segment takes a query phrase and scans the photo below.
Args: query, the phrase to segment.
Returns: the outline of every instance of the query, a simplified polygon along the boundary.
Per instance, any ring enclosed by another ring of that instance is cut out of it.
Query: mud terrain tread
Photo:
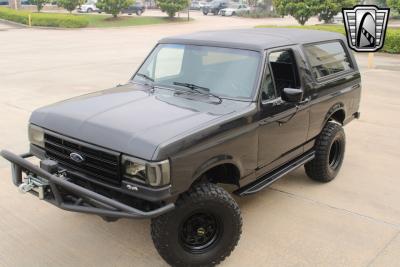
[[[234,215],[233,221],[237,222],[235,225],[237,228],[238,235],[236,235],[234,240],[230,246],[226,247],[225,252],[208,264],[202,265],[187,265],[186,263],[180,262],[175,258],[171,257],[168,246],[166,246],[170,234],[177,234],[175,233],[166,232],[165,226],[166,221],[173,219],[174,213],[170,212],[152,220],[151,225],[151,235],[155,246],[161,256],[165,261],[173,266],[214,266],[218,264],[228,257],[236,246],[240,238],[242,231],[242,219],[239,207],[234,199],[223,188],[211,183],[200,183],[195,185],[188,191],[180,196],[175,204],[176,204],[176,210],[185,205],[192,205],[203,201],[207,201],[211,200],[216,201],[232,210]]]
[[[337,134],[343,134],[343,142],[345,142],[345,134],[343,129],[341,125],[335,122],[328,121],[319,136],[317,137],[315,145],[315,158],[311,161],[305,164],[305,170],[307,175],[312,179],[316,181],[323,182],[328,182],[334,179],[336,175],[332,177],[329,172],[327,167],[327,163],[329,159],[330,144]]]

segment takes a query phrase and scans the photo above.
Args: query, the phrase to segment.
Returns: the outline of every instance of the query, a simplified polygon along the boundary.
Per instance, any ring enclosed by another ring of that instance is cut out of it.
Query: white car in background
[[[101,13],[101,10],[98,8],[96,6],[97,1],[91,0],[92,1],[88,1],[84,4],[77,8],[77,11],[83,13],[89,13],[96,12]]]
[[[226,16],[233,16],[242,13],[250,12],[250,8],[247,6],[248,5],[235,3],[230,5],[226,8],[222,9],[219,11],[219,15]]]
[[[333,23],[337,24],[341,23],[339,24],[343,23],[343,15],[341,12],[339,13],[333,17]]]

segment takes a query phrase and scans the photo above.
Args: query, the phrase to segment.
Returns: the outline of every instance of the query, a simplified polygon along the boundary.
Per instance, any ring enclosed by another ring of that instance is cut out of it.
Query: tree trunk
[[[9,7],[13,9],[16,9],[17,10],[21,8],[21,0],[9,0]]]

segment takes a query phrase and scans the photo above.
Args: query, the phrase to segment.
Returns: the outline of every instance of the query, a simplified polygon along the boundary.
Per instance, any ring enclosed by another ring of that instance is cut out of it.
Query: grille
[[[46,154],[50,158],[57,161],[68,169],[71,169],[83,174],[89,178],[99,179],[109,183],[118,184],[120,183],[120,154],[115,152],[109,151],[76,141],[62,137],[46,133],[44,137]],[[84,162],[78,163],[70,158],[70,154],[74,152],[79,154],[84,158]]]

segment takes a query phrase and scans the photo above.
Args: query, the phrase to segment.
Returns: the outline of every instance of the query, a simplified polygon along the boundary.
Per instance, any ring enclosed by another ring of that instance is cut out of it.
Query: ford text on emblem
[[[378,50],[383,47],[389,14],[389,8],[379,8],[371,5],[356,6],[352,9],[342,9],[348,44],[352,49],[358,52],[373,52]]]
[[[85,160],[84,157],[77,153],[73,152],[69,154],[70,158],[71,159],[76,162],[79,163],[83,162]]]

